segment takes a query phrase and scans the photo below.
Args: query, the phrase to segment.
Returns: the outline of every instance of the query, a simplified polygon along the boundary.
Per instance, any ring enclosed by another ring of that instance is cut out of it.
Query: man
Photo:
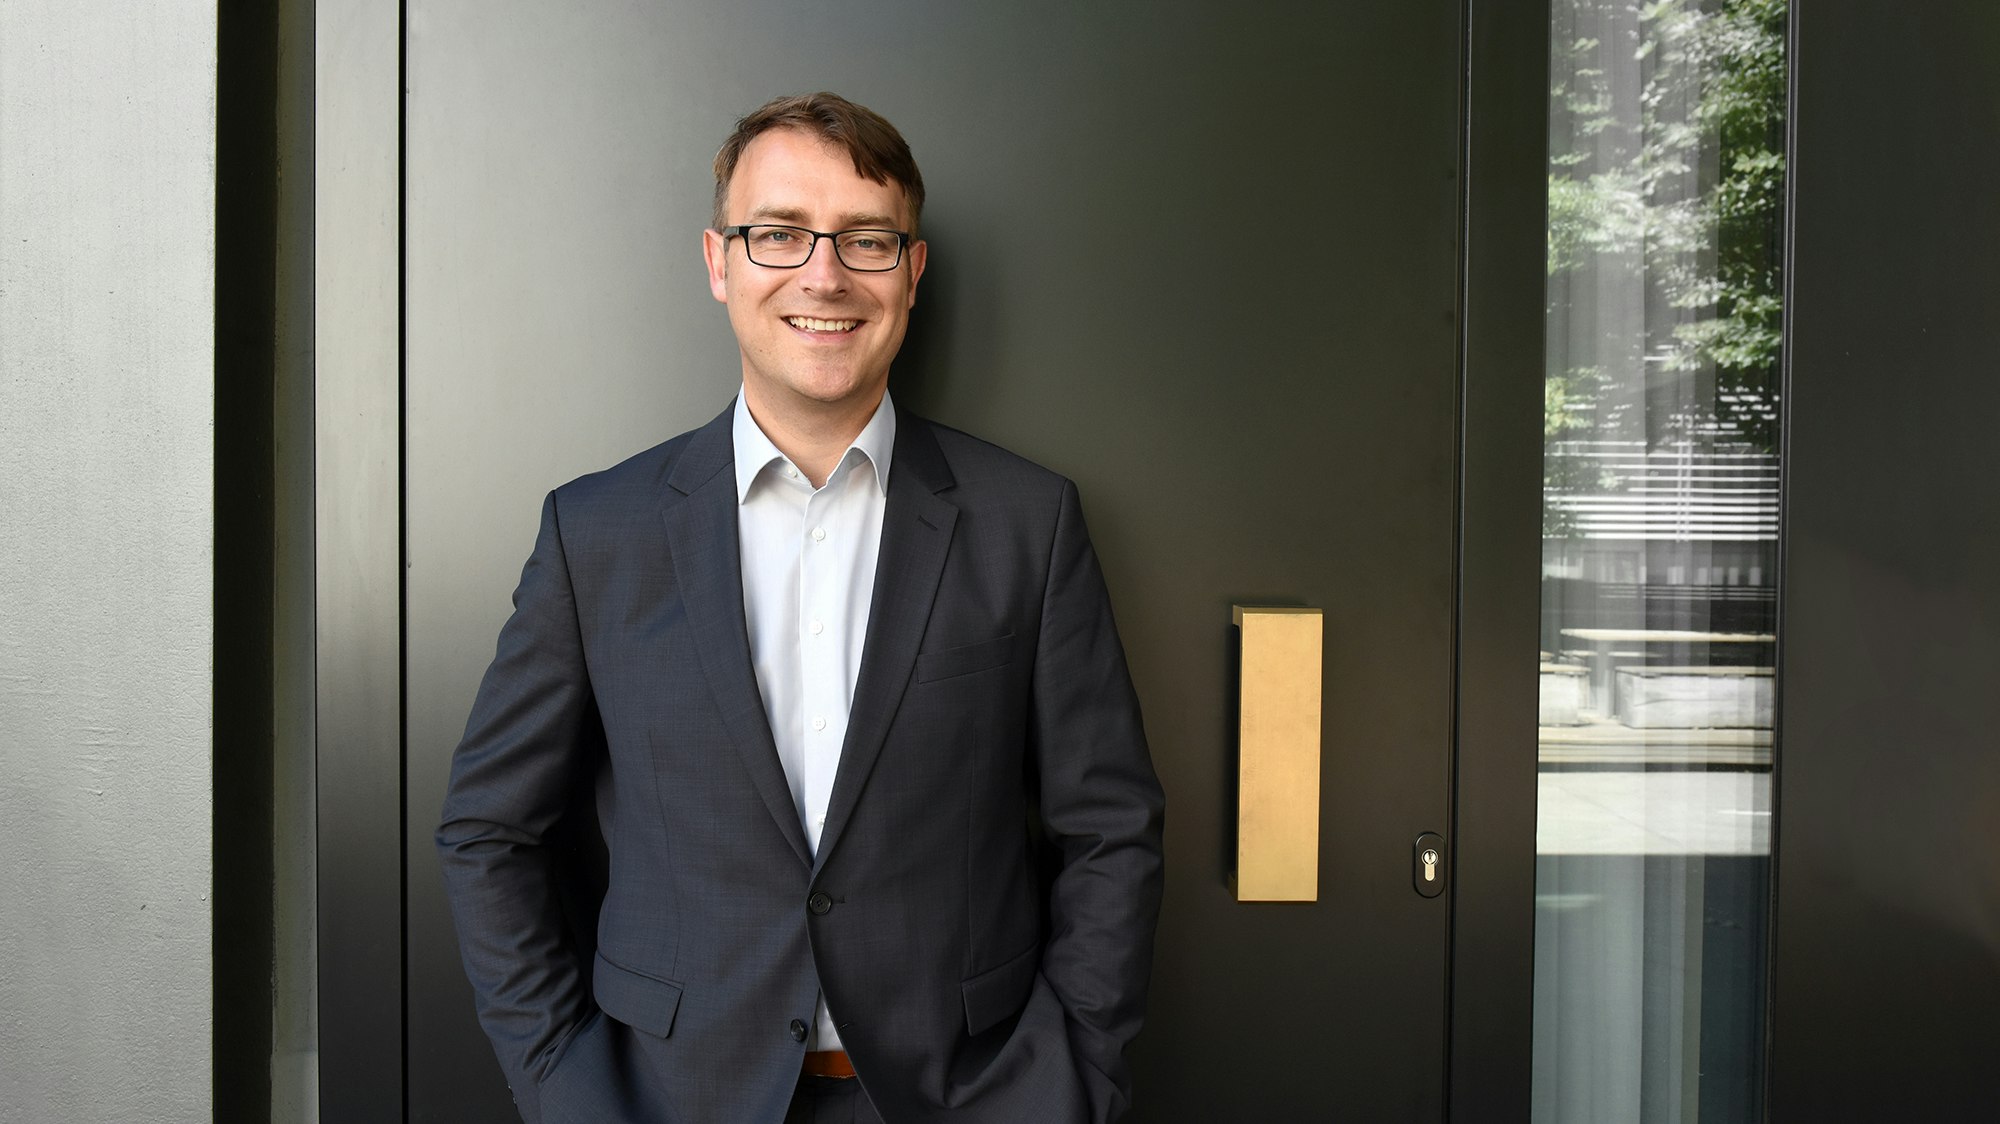
[[[1161,887],[1161,798],[1101,577],[1071,484],[997,448],[895,409],[885,386],[928,255],[917,231],[923,184],[903,138],[879,115],[828,93],[774,101],[745,118],[717,156],[714,228],[702,234],[709,279],[741,346],[743,392],[715,421],[548,496],[538,539],[455,757],[438,840],[468,976],[519,1108],[528,1121],[956,1121],[1018,1124],[1115,1119],[1129,1102],[1125,1049],[1139,1029]],[[557,831],[579,790],[593,785],[610,868],[593,936],[566,927]]]

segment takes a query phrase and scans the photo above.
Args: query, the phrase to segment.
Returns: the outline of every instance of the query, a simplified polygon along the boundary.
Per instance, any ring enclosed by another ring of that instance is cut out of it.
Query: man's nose
[[[816,240],[814,249],[806,262],[800,268],[802,285],[810,291],[823,295],[845,291],[849,280],[848,271],[839,259],[833,238],[822,236]]]

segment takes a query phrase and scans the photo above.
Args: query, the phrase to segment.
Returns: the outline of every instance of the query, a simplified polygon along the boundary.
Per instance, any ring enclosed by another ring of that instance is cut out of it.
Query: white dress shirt
[[[895,431],[895,411],[886,392],[878,408],[819,489],[774,445],[751,416],[742,394],[737,397],[732,430],[738,499],[738,527],[745,614],[751,656],[768,722],[808,844],[816,856],[845,735],[869,619]],[[839,1050],[839,1038],[822,995],[811,1050]]]

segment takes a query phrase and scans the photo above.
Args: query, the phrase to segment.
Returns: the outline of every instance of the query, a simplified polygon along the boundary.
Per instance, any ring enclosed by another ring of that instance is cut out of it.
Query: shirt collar
[[[774,463],[785,464],[791,463],[768,437],[749,413],[744,395],[739,391],[735,404],[732,425],[734,465],[739,504],[746,501],[750,489],[760,474]],[[895,410],[886,387],[876,412],[836,463],[836,473],[852,451],[859,451],[869,464],[882,494],[886,496],[896,429]]]

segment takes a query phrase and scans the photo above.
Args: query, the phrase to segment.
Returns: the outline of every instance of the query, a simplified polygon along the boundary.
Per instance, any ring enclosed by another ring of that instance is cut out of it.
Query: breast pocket
[[[1006,665],[1012,658],[1015,637],[1010,633],[990,640],[917,655],[916,673],[919,682],[930,682],[964,676]]]

